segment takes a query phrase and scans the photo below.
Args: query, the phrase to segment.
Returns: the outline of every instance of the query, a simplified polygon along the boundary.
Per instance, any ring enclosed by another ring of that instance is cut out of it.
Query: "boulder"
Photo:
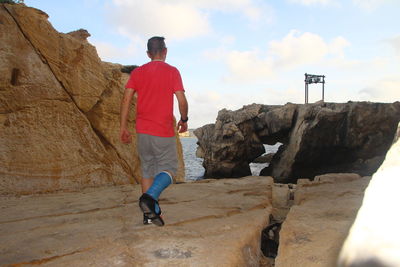
[[[135,137],[131,145],[122,145],[119,140],[119,108],[127,75],[122,73],[120,65],[101,62],[94,47],[87,42],[87,31],[81,30],[67,34],[57,33],[47,20],[47,15],[42,11],[22,5],[14,5],[0,4],[1,21],[0,26],[0,70],[4,75],[0,75],[0,194],[27,194],[63,190],[78,190],[86,187],[103,185],[135,183],[141,179]],[[183,157],[180,152],[178,181],[184,181]],[[135,114],[133,105],[129,119],[130,130],[134,133]],[[177,151],[181,151],[179,143]]]
[[[301,105],[289,104],[282,106],[270,106],[254,104],[235,111],[222,110],[219,114],[216,123],[201,127],[195,131],[199,141],[198,155],[204,158],[203,165],[206,170],[206,176],[217,177],[238,177],[243,175],[243,169],[247,170],[247,165],[263,153],[263,144],[273,145],[278,142],[282,143],[270,162],[269,166],[261,171],[260,175],[275,177],[276,182],[285,183],[295,183],[298,178],[305,177],[311,178],[326,173],[357,173],[362,176],[369,176],[377,170],[390,146],[400,118],[400,102],[390,103],[349,102],[347,103],[322,103]]]

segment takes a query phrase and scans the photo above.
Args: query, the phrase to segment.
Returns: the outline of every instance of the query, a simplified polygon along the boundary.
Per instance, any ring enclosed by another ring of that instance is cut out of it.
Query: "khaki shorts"
[[[175,176],[177,171],[177,158],[176,137],[162,137],[154,136],[146,134],[137,134],[137,142],[138,152],[141,162],[142,178],[154,178],[154,176],[163,171],[167,171],[173,176]]]

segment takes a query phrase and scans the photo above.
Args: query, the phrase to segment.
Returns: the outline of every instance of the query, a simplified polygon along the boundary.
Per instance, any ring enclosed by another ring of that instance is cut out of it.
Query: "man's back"
[[[174,136],[173,111],[173,96],[176,91],[184,91],[180,74],[176,68],[162,61],[152,61],[136,69],[131,74],[131,76],[125,88],[133,88],[137,93],[138,98],[137,107],[136,132],[141,133],[164,137],[169,137]]]

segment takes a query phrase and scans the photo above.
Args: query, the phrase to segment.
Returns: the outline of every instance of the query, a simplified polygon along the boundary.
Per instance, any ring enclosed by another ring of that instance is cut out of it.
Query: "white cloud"
[[[372,83],[370,86],[363,88],[359,93],[364,100],[379,102],[392,102],[400,100],[400,79],[397,77],[386,77]]]
[[[267,17],[271,17],[272,12],[272,8],[261,1],[257,0],[200,0],[186,0],[185,3],[192,5],[197,8],[207,10],[215,10],[223,12],[233,12],[241,14],[246,18],[252,22],[258,22]],[[175,0],[176,3],[182,0]]]
[[[200,1],[194,0],[188,0],[184,1],[178,0],[148,0],[144,1],[138,0],[112,0],[113,6],[111,6],[110,18],[117,27],[118,32],[131,38],[140,36],[143,40],[155,35],[165,36],[168,39],[178,40],[206,35],[212,33],[213,31],[210,19],[210,12],[215,11],[236,13],[242,16],[248,20],[250,24],[265,22],[269,23],[273,18],[273,12],[271,7],[257,0],[204,0]]]
[[[354,5],[357,7],[367,11],[372,11],[374,10],[383,4],[389,2],[388,0],[352,0]]]
[[[342,37],[337,37],[330,43],[326,42],[319,35],[307,32],[302,34],[299,31],[293,30],[280,41],[273,41],[269,43],[269,53],[274,60],[275,67],[282,68],[289,68],[304,64],[318,63],[320,61],[329,54],[336,56],[343,57],[343,49],[351,44],[347,40]]]
[[[337,3],[337,1],[335,0],[289,0],[289,2],[299,4],[305,5],[307,6],[319,4],[320,5],[336,5]]]
[[[230,80],[239,81],[243,80],[248,81],[255,80],[261,77],[271,77],[274,75],[273,62],[267,59],[268,60],[262,59],[261,52],[257,50],[251,51],[232,51],[227,54],[225,60],[229,70],[234,76],[226,79]]]
[[[220,59],[222,58],[229,70],[229,74],[226,80],[235,82],[239,81],[246,82],[253,81],[259,79],[273,78],[277,72],[288,71],[300,66],[308,64],[318,64],[330,60],[341,59],[344,64],[344,48],[351,44],[343,37],[337,37],[330,42],[325,41],[323,38],[316,34],[306,32],[302,33],[293,29],[282,39],[269,42],[267,49],[254,49],[246,51],[227,51],[222,48],[218,48],[213,52],[209,51],[207,54],[209,58]]]
[[[398,36],[397,36],[388,40],[389,44],[394,48],[395,52],[400,59],[400,35]]]
[[[104,61],[111,62],[115,62],[119,63],[127,61],[130,58],[140,55],[144,55],[144,51],[143,47],[145,47],[145,41],[136,38],[123,47],[119,47],[110,42],[106,42],[97,40],[90,37],[89,39],[90,43],[94,45],[100,58]]]
[[[143,36],[147,38],[156,35],[164,36],[169,39],[181,39],[199,36],[206,34],[210,31],[210,26],[206,14],[192,6],[184,2],[155,0],[148,0],[144,1],[136,0],[113,0],[114,5],[112,14],[112,20],[117,24],[119,32],[129,37]]]

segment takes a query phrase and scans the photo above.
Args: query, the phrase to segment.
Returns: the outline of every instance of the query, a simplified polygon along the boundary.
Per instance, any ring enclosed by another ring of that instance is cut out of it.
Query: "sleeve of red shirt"
[[[175,72],[173,78],[173,92],[180,91],[185,91],[184,89],[182,79],[179,70],[175,68]]]
[[[129,89],[127,88],[134,89],[135,91],[136,84],[137,80],[136,82],[136,76],[138,76],[134,74],[135,72],[135,70],[133,70],[130,75],[130,77],[128,81],[125,86],[125,88]]]

